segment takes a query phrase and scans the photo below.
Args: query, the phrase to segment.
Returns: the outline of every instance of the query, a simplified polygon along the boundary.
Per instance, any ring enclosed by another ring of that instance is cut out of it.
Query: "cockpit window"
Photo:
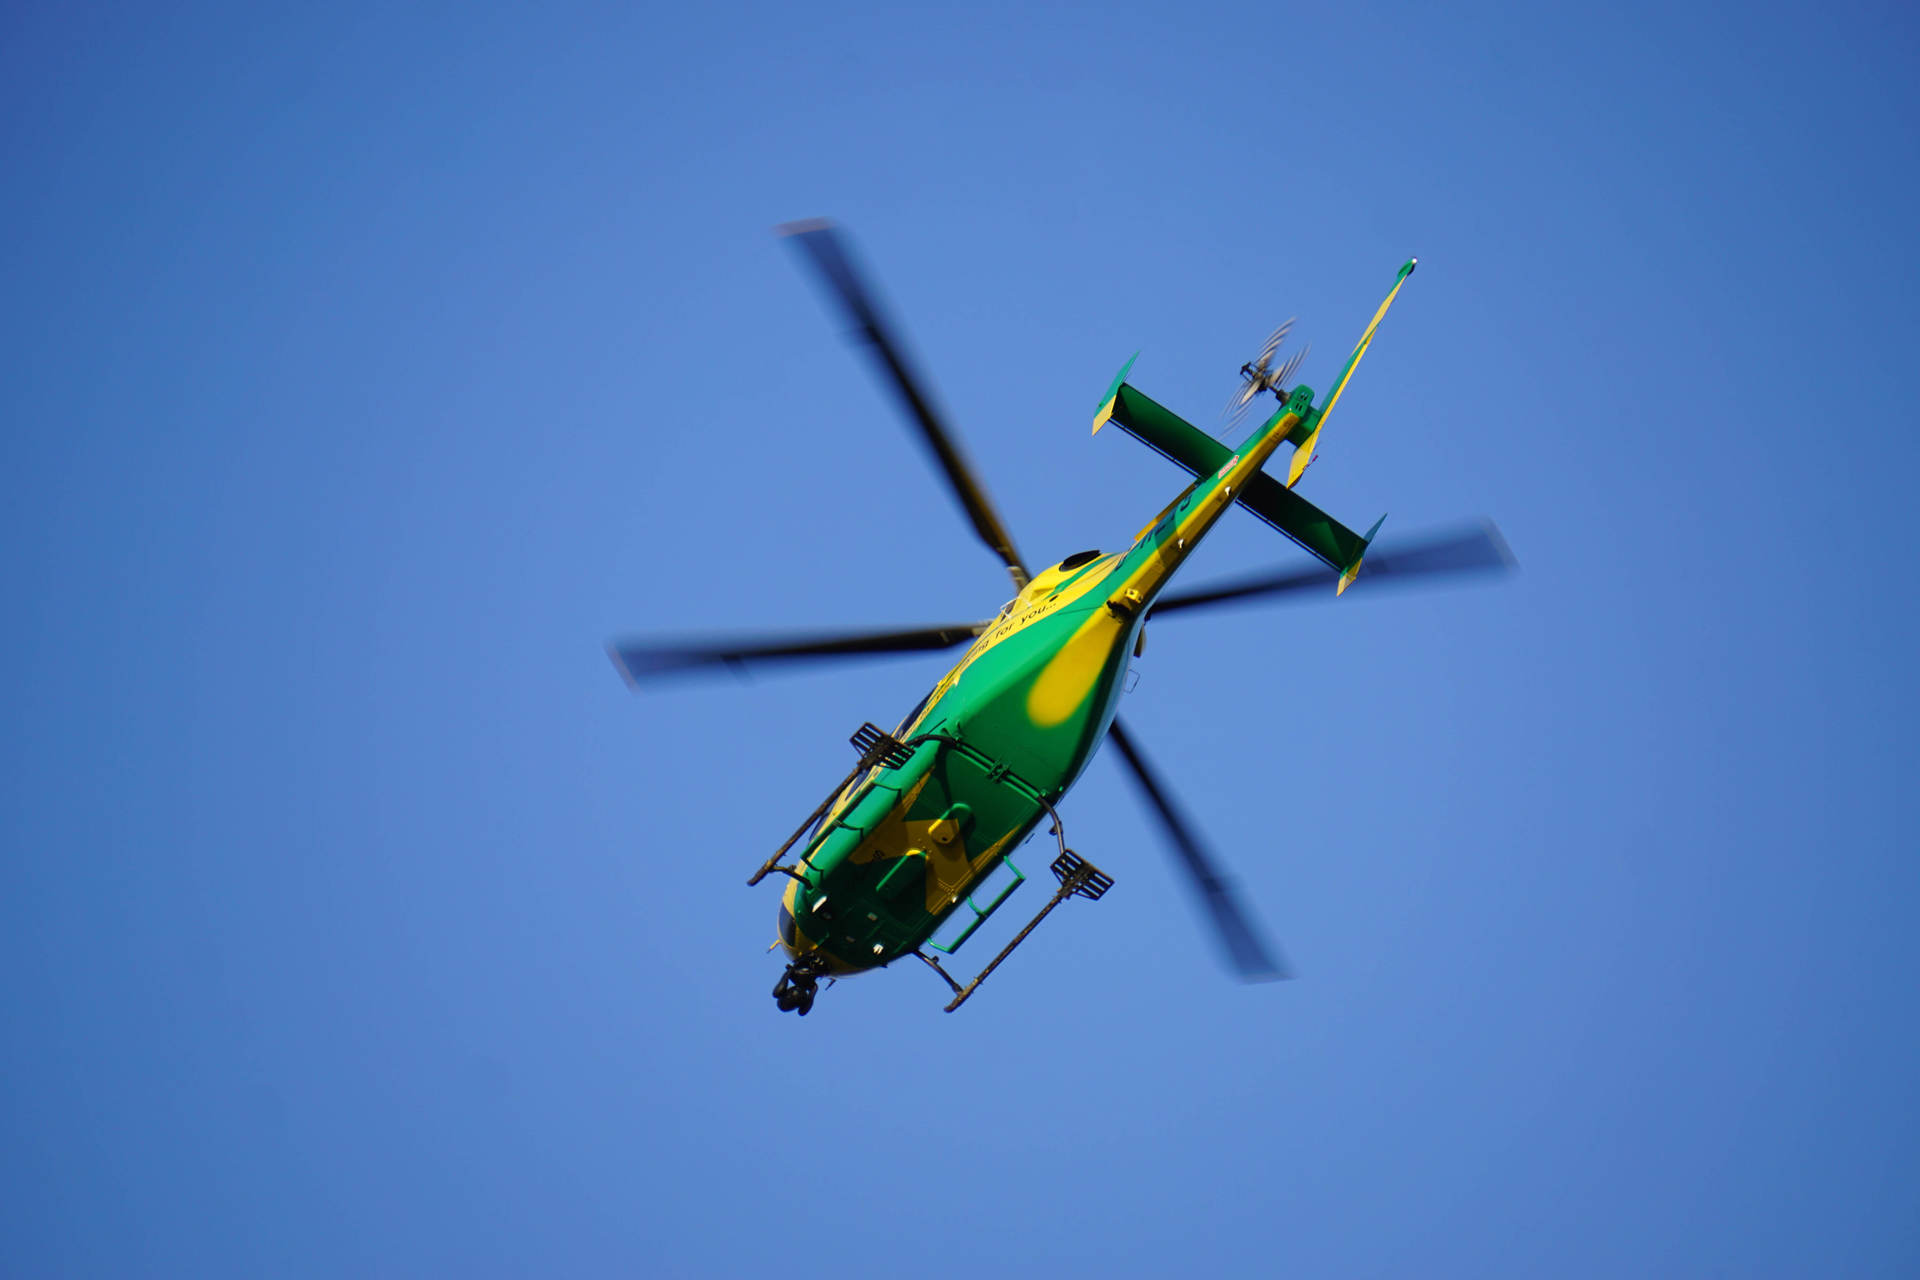
[[[931,696],[930,690],[901,721],[894,732],[895,737],[901,735],[911,725],[927,706]]]

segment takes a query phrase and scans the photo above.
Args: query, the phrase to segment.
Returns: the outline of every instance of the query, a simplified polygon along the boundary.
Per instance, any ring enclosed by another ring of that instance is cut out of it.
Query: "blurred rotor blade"
[[[1250,381],[1241,387],[1230,400],[1223,414],[1226,424],[1223,430],[1230,431],[1239,424],[1244,417],[1248,407],[1260,390],[1259,383]]]
[[[982,622],[911,630],[745,637],[710,640],[612,642],[608,654],[630,688],[638,689],[641,679],[711,674],[714,668],[724,668],[740,675],[750,665],[941,650],[971,641],[991,624]]]
[[[1358,584],[1388,580],[1410,584],[1429,578],[1508,570],[1517,564],[1497,528],[1489,521],[1464,530],[1437,535],[1418,543],[1400,545],[1391,551],[1369,552],[1361,562]],[[1151,607],[1154,617],[1181,610],[1239,602],[1250,602],[1316,588],[1335,587],[1341,574],[1329,568],[1314,568],[1242,578],[1160,600]]]
[[[1268,981],[1292,977],[1291,969],[1261,939],[1242,908],[1230,882],[1218,872],[1188,823],[1137,749],[1131,737],[1116,718],[1108,733],[1153,807],[1209,913],[1232,967],[1244,981]]]
[[[1264,389],[1275,384],[1276,380],[1269,376],[1271,362],[1295,322],[1295,318],[1290,318],[1271,333],[1258,356],[1241,369],[1241,376],[1245,384],[1234,392],[1223,412],[1227,431],[1236,427],[1244,416],[1251,401]]]
[[[825,219],[788,223],[776,229],[803,249],[818,272],[840,301],[854,325],[872,348],[909,414],[945,474],[980,538],[1004,561],[1018,589],[1025,587],[1031,576],[976,475],[905,363],[903,348],[878,309],[872,294],[857,273],[836,227]]]
[[[1265,370],[1285,340],[1297,317],[1291,317],[1272,332],[1266,342],[1260,355],[1254,363],[1257,369]]]
[[[1304,359],[1311,352],[1311,344],[1309,343],[1293,355],[1272,378],[1273,384],[1278,388],[1285,389],[1287,383]]]

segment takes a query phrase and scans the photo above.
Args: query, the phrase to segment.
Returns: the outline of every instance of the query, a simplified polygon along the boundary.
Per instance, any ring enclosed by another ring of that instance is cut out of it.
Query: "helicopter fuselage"
[[[976,902],[973,895],[1065,795],[1100,746],[1113,720],[1129,661],[1155,599],[1252,477],[1312,409],[1312,391],[1302,385],[1217,472],[1194,481],[1118,554],[1082,553],[1040,573],[1014,597],[894,735],[910,748],[904,760],[875,767],[844,788],[808,839],[788,880],[779,913],[779,940],[790,956],[835,976],[881,967],[928,944],[964,903],[972,919],[939,949],[956,948],[1022,879],[1017,869],[989,903]]]

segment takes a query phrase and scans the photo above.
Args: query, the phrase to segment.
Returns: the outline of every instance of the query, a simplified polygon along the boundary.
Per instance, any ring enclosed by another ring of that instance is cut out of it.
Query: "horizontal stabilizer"
[[[1264,472],[1255,472],[1235,499],[1260,519],[1274,527],[1332,569],[1343,574],[1356,566],[1366,550],[1367,541]],[[1233,450],[1122,381],[1103,405],[1106,418],[1196,476],[1214,474],[1233,457]]]

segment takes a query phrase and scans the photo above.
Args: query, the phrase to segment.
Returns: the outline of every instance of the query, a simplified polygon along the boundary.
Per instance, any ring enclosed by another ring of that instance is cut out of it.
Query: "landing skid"
[[[1034,917],[964,988],[932,957],[917,948],[914,954],[933,969],[955,993],[944,1012],[953,1013],[977,990],[986,979],[1032,932],[1046,916],[1069,897],[1077,895],[1096,902],[1114,884],[1113,878],[1065,847],[1049,868],[1060,881],[1060,887]]]
[[[797,868],[781,865],[779,861],[826,813],[838,796],[862,774],[879,765],[896,768],[905,763],[910,753],[910,745],[900,741],[871,723],[866,723],[852,735],[850,742],[860,753],[858,763],[842,782],[834,787],[816,809],[747,881],[748,886],[755,886],[768,874],[778,871],[806,883],[806,878]]]

